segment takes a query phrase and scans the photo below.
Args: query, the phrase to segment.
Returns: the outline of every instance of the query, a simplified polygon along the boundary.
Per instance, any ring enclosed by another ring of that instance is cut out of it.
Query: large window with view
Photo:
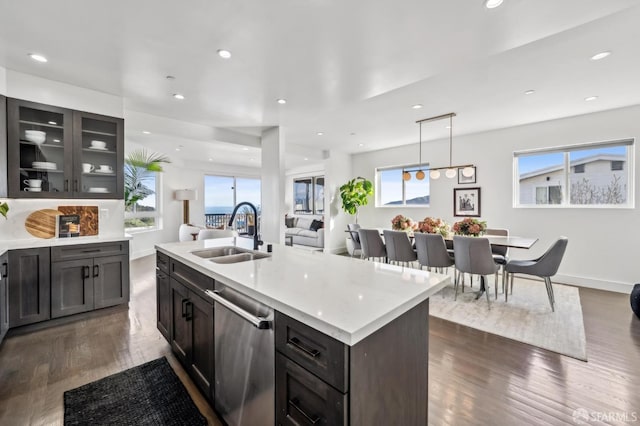
[[[627,139],[610,142],[578,145],[540,150],[518,152],[514,153],[514,187],[516,191],[514,198],[516,207],[555,206],[584,206],[633,207],[633,183],[632,176],[634,139]]]
[[[230,176],[205,175],[204,186],[205,223],[207,227],[214,228],[226,228],[232,212],[236,204],[247,201],[255,205],[258,210],[258,215],[260,215],[261,202],[261,179]],[[252,234],[256,221],[251,210],[248,208],[241,208],[236,216],[235,223],[236,229],[241,233]]]
[[[417,179],[416,174],[419,165],[409,165],[400,167],[384,168],[380,168],[376,169],[376,207],[386,207],[409,206],[422,207],[429,206],[430,196],[430,186],[428,168],[423,163],[422,167],[425,177],[421,180]],[[405,172],[409,173],[410,179],[404,181],[403,177]]]
[[[294,213],[299,214],[324,214],[324,176],[316,176],[314,177],[294,178],[293,183]]]
[[[136,188],[136,194],[127,198],[125,209],[125,231],[132,233],[151,230],[160,229],[160,200],[161,174],[157,172],[146,172],[139,174],[139,184]]]

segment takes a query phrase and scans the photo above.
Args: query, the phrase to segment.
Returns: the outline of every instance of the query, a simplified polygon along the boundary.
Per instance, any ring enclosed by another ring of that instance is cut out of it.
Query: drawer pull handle
[[[313,415],[311,416],[306,413],[299,405],[299,401],[297,398],[293,398],[288,401],[290,405],[306,418],[306,420],[312,424],[316,424],[320,419],[321,418],[317,415]]]
[[[8,275],[8,262],[7,264],[6,262],[2,264],[3,268],[2,274],[2,278],[6,278]]]
[[[182,300],[182,311],[181,313],[183,318],[185,318],[187,315],[185,305],[188,301],[189,300],[185,298],[183,299]]]
[[[99,269],[100,271],[99,265],[94,265],[93,268],[93,277],[98,277],[99,275]]]
[[[83,280],[89,278],[90,276],[90,267],[88,266],[83,266]]]
[[[313,349],[306,348],[298,338],[294,337],[289,339],[287,343],[291,345],[296,349],[313,358],[315,358],[320,355],[320,351]]]
[[[155,269],[158,271],[160,271],[160,269],[157,265]]]
[[[83,253],[90,253],[99,252],[102,250],[100,249],[87,249],[85,250],[80,251]]]

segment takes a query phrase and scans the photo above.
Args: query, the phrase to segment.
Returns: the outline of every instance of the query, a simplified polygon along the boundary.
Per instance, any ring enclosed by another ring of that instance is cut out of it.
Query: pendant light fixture
[[[416,179],[421,181],[426,177],[425,173],[422,169],[422,140],[421,133],[422,123],[418,121],[419,125],[419,165],[417,170],[413,169],[414,170],[405,170],[403,173],[403,181],[407,181],[411,180],[411,172],[416,171],[415,175]]]
[[[453,128],[452,119],[457,115],[454,113],[450,113],[432,117],[416,121],[420,126],[420,149],[421,147],[421,129],[422,123],[426,122],[435,121],[447,118],[449,118],[449,166],[441,167],[431,167],[430,170],[429,175],[431,179],[436,180],[440,178],[441,174],[441,170],[445,170],[445,176],[451,179],[457,176],[457,169],[462,169],[463,176],[470,177],[474,175],[475,171],[473,164],[455,165],[452,164],[452,138]],[[420,158],[420,165],[421,163],[421,156]]]

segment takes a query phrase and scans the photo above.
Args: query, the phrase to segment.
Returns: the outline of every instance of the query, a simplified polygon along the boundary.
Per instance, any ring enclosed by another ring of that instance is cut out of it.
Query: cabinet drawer
[[[53,262],[66,260],[85,259],[105,256],[124,255],[128,255],[129,251],[129,245],[128,241],[120,241],[116,242],[87,244],[82,244],[66,246],[51,247],[51,259]]]
[[[276,419],[278,425],[342,425],[347,423],[347,396],[328,385],[321,380],[281,354],[276,352]]]
[[[170,276],[183,284],[191,287],[195,290],[207,290],[205,289],[214,290],[214,280],[211,278],[173,259],[170,259]]]
[[[282,353],[342,392],[348,392],[348,380],[349,350],[348,346],[304,324],[276,311],[275,318],[275,338],[276,350]]]
[[[167,255],[160,252],[157,252],[156,261],[156,265],[159,270],[167,274],[169,274],[169,265],[170,259]]]

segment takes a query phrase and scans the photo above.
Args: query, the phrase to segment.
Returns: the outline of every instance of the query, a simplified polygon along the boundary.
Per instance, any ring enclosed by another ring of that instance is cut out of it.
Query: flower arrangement
[[[397,230],[407,232],[412,232],[417,229],[417,224],[410,218],[406,217],[402,215],[397,215],[391,220],[392,228],[393,230]]]
[[[454,223],[453,230],[456,235],[474,236],[476,237],[482,235],[487,230],[486,221],[480,221],[474,218],[466,218],[461,221]]]
[[[443,237],[447,237],[450,231],[450,225],[441,219],[437,218],[425,217],[423,221],[419,222],[418,230],[423,233],[435,234],[439,234],[443,236]]]

